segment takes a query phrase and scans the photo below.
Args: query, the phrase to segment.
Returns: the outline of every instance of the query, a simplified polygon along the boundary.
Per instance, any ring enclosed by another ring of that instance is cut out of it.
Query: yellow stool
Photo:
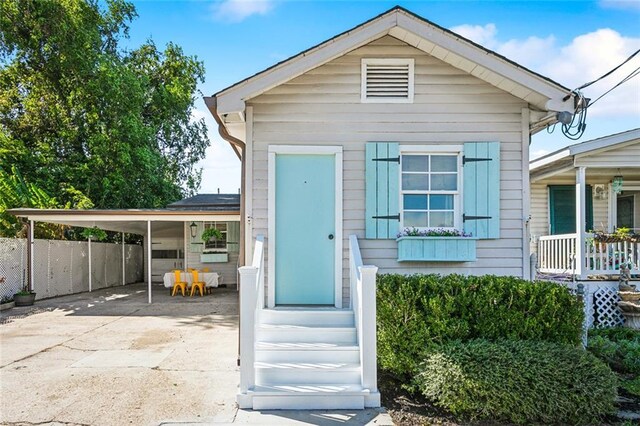
[[[199,280],[198,273],[197,269],[192,271],[193,277],[193,281],[191,284],[191,291],[190,296],[193,296],[196,289],[196,288],[199,289],[201,297],[204,295],[204,289],[205,283],[200,281]]]
[[[179,288],[181,290],[182,296],[185,296],[186,289],[187,287],[187,283],[183,281],[181,281],[180,270],[174,270],[175,281],[173,285],[172,292],[172,296],[175,296]]]

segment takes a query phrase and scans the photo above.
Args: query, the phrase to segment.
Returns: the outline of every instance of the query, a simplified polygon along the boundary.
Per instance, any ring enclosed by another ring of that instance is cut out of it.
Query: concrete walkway
[[[146,285],[136,284],[40,301],[33,307],[17,308],[0,312],[0,424],[20,424],[57,423],[84,425],[234,424],[302,424],[325,425],[350,424],[392,424],[382,410],[344,411],[279,411],[261,412],[237,409],[235,398],[239,376],[237,364],[238,300],[235,289],[218,288],[205,297],[170,297],[163,287],[154,287],[154,304],[147,304]]]

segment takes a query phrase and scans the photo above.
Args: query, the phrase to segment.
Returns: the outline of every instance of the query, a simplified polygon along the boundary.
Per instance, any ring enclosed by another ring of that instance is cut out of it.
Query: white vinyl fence
[[[35,240],[34,255],[34,287],[38,299],[89,291],[89,282],[88,243],[79,241]],[[27,240],[0,238],[0,277],[4,277],[4,282],[0,283],[0,297],[13,295],[27,283]],[[93,290],[122,284],[122,245],[109,243],[91,242],[92,268],[91,274]],[[124,252],[125,262],[125,283],[131,283],[143,281],[143,246],[126,244]]]

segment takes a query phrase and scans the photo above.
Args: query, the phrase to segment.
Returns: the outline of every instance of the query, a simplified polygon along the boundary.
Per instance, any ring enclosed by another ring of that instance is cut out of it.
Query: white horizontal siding
[[[381,273],[445,273],[523,275],[522,244],[522,169],[522,137],[521,110],[526,103],[484,82],[394,38],[387,36],[322,66],[247,102],[253,107],[252,222],[254,239],[257,234],[268,235],[267,226],[268,205],[267,200],[267,149],[270,144],[305,145],[339,145],[343,147],[343,253],[343,301],[348,305],[348,235],[355,234],[359,237],[364,263],[378,266]],[[446,144],[473,141],[501,141],[501,240],[478,240],[477,261],[457,264],[439,263],[397,263],[397,243],[393,240],[365,240],[364,147],[368,141],[396,141],[403,144],[418,143]],[[415,59],[415,99],[411,104],[369,104],[360,102],[360,62],[363,57],[410,58]]]
[[[640,141],[635,142],[625,146],[585,156],[577,156],[575,160],[576,166],[600,166],[604,164],[608,165],[625,164],[629,164],[630,161],[635,162],[636,166],[640,164]]]

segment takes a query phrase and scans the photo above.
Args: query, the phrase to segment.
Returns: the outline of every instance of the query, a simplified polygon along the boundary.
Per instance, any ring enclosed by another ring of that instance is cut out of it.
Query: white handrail
[[[349,236],[349,257],[350,279],[351,306],[354,312],[358,343],[360,350],[360,359],[362,371],[361,382],[363,389],[369,389],[371,393],[377,393],[377,377],[376,354],[377,347],[376,340],[376,277],[378,268],[374,266],[363,265],[357,238],[354,234]]]
[[[255,372],[254,367],[255,355],[254,351],[255,329],[255,325],[259,320],[261,312],[264,307],[264,237],[258,234],[255,244],[252,265],[239,268],[240,280],[240,355],[241,359],[240,366],[240,393],[245,394],[255,386]]]

